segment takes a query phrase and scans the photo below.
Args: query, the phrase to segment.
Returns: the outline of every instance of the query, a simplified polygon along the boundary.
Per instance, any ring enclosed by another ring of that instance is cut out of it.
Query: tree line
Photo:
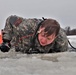
[[[66,26],[68,27],[65,27],[65,30],[64,28],[66,35],[76,35],[76,29],[71,29],[70,26]]]

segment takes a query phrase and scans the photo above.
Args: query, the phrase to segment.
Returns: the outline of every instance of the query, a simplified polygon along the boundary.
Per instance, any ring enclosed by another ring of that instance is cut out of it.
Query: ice
[[[1,52],[0,53],[0,75],[76,75],[76,52],[63,52],[59,53],[43,54],[26,54],[16,53],[13,48],[11,51],[5,53]],[[72,44],[72,42],[76,43],[73,39],[72,35],[71,38],[69,35],[68,39],[69,38]],[[76,39],[75,35],[74,38]]]

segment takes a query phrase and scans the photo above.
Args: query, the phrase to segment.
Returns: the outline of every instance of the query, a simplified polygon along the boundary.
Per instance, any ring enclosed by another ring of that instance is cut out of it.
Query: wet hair
[[[46,36],[50,36],[51,34],[55,33],[55,36],[57,36],[59,32],[60,28],[60,25],[56,20],[52,19],[48,19],[44,20],[41,24],[41,28],[45,28],[44,31],[46,34]]]

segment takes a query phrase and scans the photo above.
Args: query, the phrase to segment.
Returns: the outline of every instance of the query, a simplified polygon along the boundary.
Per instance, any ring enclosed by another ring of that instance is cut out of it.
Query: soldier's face
[[[54,33],[51,35],[47,37],[45,34],[44,29],[45,28],[40,28],[38,32],[39,33],[38,36],[39,43],[43,46],[45,46],[52,43],[56,37]]]

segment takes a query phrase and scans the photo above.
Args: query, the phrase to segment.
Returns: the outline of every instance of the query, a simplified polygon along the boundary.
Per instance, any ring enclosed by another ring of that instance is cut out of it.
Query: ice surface
[[[0,52],[0,75],[76,75],[76,52],[63,52],[59,53],[43,54],[23,54],[14,52],[13,48],[12,50],[6,53],[4,53]],[[68,37],[71,41],[72,42],[73,42],[72,38]],[[75,40],[74,43],[76,43]]]

